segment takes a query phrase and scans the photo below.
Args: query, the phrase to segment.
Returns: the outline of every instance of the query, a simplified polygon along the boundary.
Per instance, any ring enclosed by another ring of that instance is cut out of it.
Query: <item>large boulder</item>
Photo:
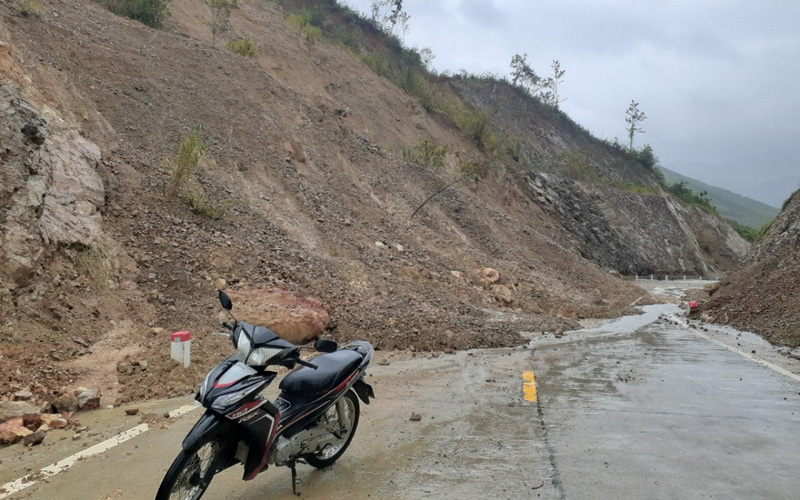
[[[21,418],[16,418],[0,424],[0,445],[9,445],[18,442],[26,436],[33,434],[33,431],[30,430],[23,426]]]
[[[330,317],[322,301],[315,298],[306,296],[278,288],[248,287],[228,292],[234,304],[234,312],[238,319],[257,325],[268,327],[285,340],[297,344],[303,344],[319,337],[330,322]]]
[[[40,408],[29,403],[21,401],[0,401],[0,422],[2,422],[13,418],[22,417],[27,414],[38,413]]]

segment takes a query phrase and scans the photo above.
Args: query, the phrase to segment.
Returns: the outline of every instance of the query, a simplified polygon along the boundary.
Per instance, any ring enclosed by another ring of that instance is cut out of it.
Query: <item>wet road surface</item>
[[[624,323],[615,334],[615,325],[608,325],[593,334],[537,343],[534,359],[539,387],[539,401],[549,445],[555,456],[558,498],[796,498],[800,489],[800,383],[711,342],[688,329],[661,320],[630,332]]]
[[[796,498],[800,485],[800,383],[699,336],[700,332],[659,317],[678,312],[675,306],[648,306],[649,313],[559,337],[537,335],[528,348],[471,351],[437,357],[378,353],[369,379],[379,399],[362,408],[362,418],[352,446],[332,468],[318,471],[302,464],[298,469],[302,499],[351,498],[404,499],[415,498]],[[67,471],[30,486],[9,498],[74,499],[152,499],[182,440],[201,412],[197,410],[163,424],[150,425],[147,431],[99,455],[79,461]],[[77,416],[89,429],[80,441],[72,441],[73,431],[51,431],[43,445],[27,449],[16,446],[0,450],[0,484],[5,484],[142,423],[141,413],[157,415],[192,402],[188,398],[139,404],[140,416],[125,416],[124,409],[106,410]],[[293,499],[289,469],[272,468],[252,481],[242,482],[240,466],[215,477],[204,499]],[[748,353],[769,357],[798,374],[800,363],[779,355],[758,339],[712,328],[702,333]],[[535,372],[538,403],[523,398],[524,372]],[[411,412],[420,414],[421,421],[410,421]]]

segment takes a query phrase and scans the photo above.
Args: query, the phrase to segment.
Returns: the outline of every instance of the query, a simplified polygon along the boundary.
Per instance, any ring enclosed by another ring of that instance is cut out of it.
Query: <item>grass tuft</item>
[[[231,52],[235,53],[244,57],[254,57],[257,55],[257,51],[252,41],[248,39],[238,39],[226,43],[225,48]]]
[[[178,155],[172,160],[174,164],[174,171],[167,190],[167,195],[172,198],[177,197],[180,193],[184,185],[193,175],[200,160],[205,155],[206,145],[200,134],[202,128],[198,127],[189,135],[182,140]]]

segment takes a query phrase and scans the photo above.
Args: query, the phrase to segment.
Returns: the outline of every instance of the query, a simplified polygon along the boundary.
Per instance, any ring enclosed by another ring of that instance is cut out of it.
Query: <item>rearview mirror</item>
[[[320,339],[315,342],[314,347],[317,351],[326,353],[330,353],[335,352],[338,348],[338,343],[332,340],[328,339]]]
[[[232,307],[232,302],[230,298],[227,294],[227,293],[222,290],[219,290],[218,296],[221,304],[224,309],[228,311],[231,311]]]

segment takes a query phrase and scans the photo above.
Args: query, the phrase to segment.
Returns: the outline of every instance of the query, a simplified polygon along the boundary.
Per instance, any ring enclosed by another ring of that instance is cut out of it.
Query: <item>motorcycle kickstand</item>
[[[296,465],[297,461],[292,461],[287,464],[291,468],[292,482],[292,488],[294,496],[300,496],[302,492],[297,492],[296,486],[303,483],[303,480],[297,478]]]

